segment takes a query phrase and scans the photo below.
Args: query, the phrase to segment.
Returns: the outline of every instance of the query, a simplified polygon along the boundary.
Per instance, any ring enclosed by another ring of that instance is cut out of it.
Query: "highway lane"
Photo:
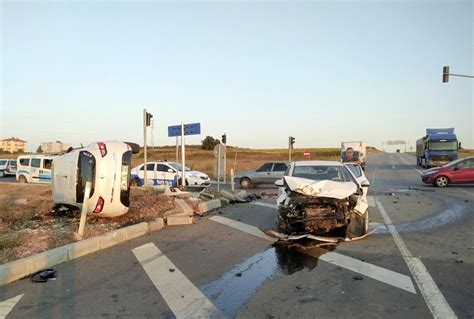
[[[250,204],[231,205],[213,214],[237,222],[244,228],[236,229],[215,221],[212,216],[204,218],[193,226],[171,227],[153,234],[58,267],[59,279],[43,284],[36,284],[23,280],[0,288],[0,301],[24,294],[8,318],[40,317],[137,318],[157,317],[171,318],[189,309],[186,293],[180,298],[169,298],[160,278],[183,275],[187,285],[193,285],[223,316],[246,318],[318,317],[322,318],[355,317],[431,318],[434,312],[451,310],[460,318],[474,316],[472,287],[474,283],[472,271],[474,242],[471,232],[473,224],[471,187],[450,187],[442,190],[422,185],[409,155],[380,153],[370,156],[367,174],[372,184],[369,194],[377,206],[370,207],[372,226],[379,230],[364,241],[343,243],[329,249],[311,248],[304,251],[272,246],[269,241],[251,234],[253,227],[272,228],[275,211],[271,206],[275,198],[266,199],[267,207]],[[406,260],[407,251],[421,262],[446,303],[435,298],[431,309],[426,301],[433,302],[433,296],[425,297]],[[146,265],[137,259],[134,250],[148,244],[154,245],[173,266],[163,271],[156,277],[146,271]],[[385,215],[391,219],[407,250],[403,252],[387,227],[377,225],[386,223]],[[399,281],[410,282],[414,288],[397,286]],[[418,192],[408,188],[423,189]]]

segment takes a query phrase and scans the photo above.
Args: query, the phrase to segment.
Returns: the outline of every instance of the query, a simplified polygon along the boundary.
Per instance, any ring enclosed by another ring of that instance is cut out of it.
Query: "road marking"
[[[240,222],[225,217],[219,216],[214,216],[210,218],[210,220],[227,226],[241,231],[249,234],[275,243],[276,239],[267,235],[260,230],[259,228]]]
[[[417,284],[424,299],[434,318],[457,318],[455,314],[449,305],[431,276],[424,265],[419,258],[413,257],[384,208],[380,202],[376,198],[376,202],[380,212],[395,242],[401,253],[401,254]]]
[[[367,200],[369,207],[376,207],[376,205],[375,200],[373,196],[367,196]]]
[[[0,302],[0,318],[3,319],[11,312],[16,305],[22,298],[25,295],[23,294],[22,294],[15,297],[2,302]]]
[[[377,266],[349,257],[336,253],[327,253],[317,257],[319,259],[340,267],[353,271],[387,284],[414,294],[416,294],[415,288],[409,276],[403,275],[387,269]],[[277,240],[273,238],[265,235],[257,227],[234,221],[230,219],[220,216],[213,216],[211,220],[239,230],[247,233],[273,242]]]
[[[149,243],[134,249],[133,252],[149,277],[169,307],[177,318],[207,318],[211,317],[216,318],[226,318],[200,291],[159,249],[154,243]],[[174,268],[173,272],[169,271]]]
[[[262,202],[251,202],[250,204],[258,206],[266,207],[269,208],[278,209],[278,206],[275,204],[266,203]]]
[[[416,290],[410,277],[387,269],[340,254],[338,253],[330,252],[320,256],[319,259],[329,263],[358,273],[368,277],[387,284],[417,295]]]

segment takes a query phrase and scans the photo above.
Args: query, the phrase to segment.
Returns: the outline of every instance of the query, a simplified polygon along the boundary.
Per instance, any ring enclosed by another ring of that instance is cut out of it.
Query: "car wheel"
[[[363,216],[363,235],[366,235],[369,231],[369,211],[367,210]]]
[[[435,181],[435,185],[441,188],[447,187],[449,183],[449,179],[445,176],[438,176]]]
[[[142,184],[140,180],[141,179],[136,178],[131,181],[131,186],[142,186]]]
[[[27,179],[24,175],[20,175],[18,179],[19,182],[22,183],[28,183]]]
[[[252,184],[250,179],[246,178],[242,178],[240,181],[240,185],[242,189],[243,188],[246,189],[251,188]]]
[[[4,171],[0,171],[0,177],[4,177],[5,175]]]
[[[182,185],[182,181],[181,177],[178,181],[177,185],[178,187]],[[186,186],[189,186],[188,180],[186,180],[185,183]]]
[[[276,228],[279,233],[288,234],[292,233],[291,232],[291,227],[288,222],[287,215],[287,211],[283,209],[279,209],[276,215],[275,220],[275,224]]]

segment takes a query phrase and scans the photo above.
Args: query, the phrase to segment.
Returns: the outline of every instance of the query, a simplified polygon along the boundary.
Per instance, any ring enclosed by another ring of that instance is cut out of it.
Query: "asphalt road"
[[[474,186],[453,186],[443,189],[422,185],[412,155],[380,153],[370,156],[366,173],[372,185],[369,190],[371,228],[377,231],[365,240],[340,244],[334,247],[297,249],[275,246],[258,234],[255,227],[272,228],[275,213],[274,198],[267,197],[256,203],[231,205],[199,221],[196,225],[172,227],[57,267],[59,279],[42,284],[34,283],[26,279],[0,288],[0,301],[23,295],[7,318],[164,318],[200,316],[251,318],[425,318],[474,317],[474,238],[472,231],[474,224]],[[259,192],[268,190],[259,187]]]

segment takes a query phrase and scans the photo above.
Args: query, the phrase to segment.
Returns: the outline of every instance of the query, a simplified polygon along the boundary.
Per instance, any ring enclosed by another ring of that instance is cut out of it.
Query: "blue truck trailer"
[[[426,135],[416,141],[416,146],[417,166],[421,166],[425,168],[441,166],[458,158],[458,151],[461,145],[456,136],[453,128],[448,128],[444,129],[426,129]]]

